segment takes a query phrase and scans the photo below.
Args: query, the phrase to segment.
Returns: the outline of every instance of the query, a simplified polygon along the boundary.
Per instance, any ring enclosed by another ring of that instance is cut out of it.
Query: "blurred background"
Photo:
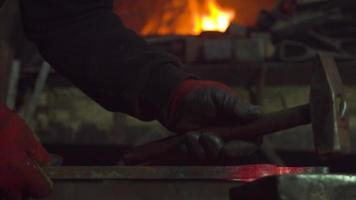
[[[315,63],[312,59],[318,51],[332,53],[337,60],[340,72],[344,81],[350,105],[351,129],[353,149],[353,154],[338,163],[333,163],[335,169],[352,170],[352,166],[356,166],[353,156],[356,151],[355,129],[356,99],[356,25],[355,16],[356,2],[348,0],[172,0],[115,0],[115,12],[120,16],[124,24],[137,32],[152,45],[172,53],[177,56],[184,62],[186,70],[196,74],[202,78],[221,81],[234,87],[242,97],[262,106],[265,112],[279,111],[294,106],[309,102],[310,81]],[[55,71],[41,58],[35,46],[24,38],[21,25],[21,18],[16,0],[6,2],[0,13],[0,98],[20,114],[30,125],[40,139],[50,151],[63,157],[64,164],[105,165],[116,163],[123,149],[165,137],[171,134],[156,122],[145,123],[120,113],[112,113],[105,110],[90,99],[68,81]],[[317,165],[322,163],[313,153],[314,149],[311,126],[304,126],[266,137],[259,156],[254,162],[267,162],[283,165]]]

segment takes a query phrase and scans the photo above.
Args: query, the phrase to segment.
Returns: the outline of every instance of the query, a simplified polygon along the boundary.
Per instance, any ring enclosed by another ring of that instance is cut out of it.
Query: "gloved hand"
[[[167,119],[163,124],[170,129],[179,133],[188,133],[184,149],[194,155],[200,160],[213,159],[217,159],[222,153],[228,156],[236,157],[250,154],[258,149],[259,138],[256,138],[256,141],[233,141],[226,144],[212,133],[200,131],[210,127],[216,127],[229,125],[237,126],[252,122],[260,117],[261,112],[258,106],[254,106],[240,99],[234,91],[229,87],[219,82],[198,80],[185,80],[179,85],[173,93],[171,100],[170,109]]]
[[[43,197],[49,194],[52,188],[52,183],[48,177],[43,173],[39,167],[39,165],[47,165],[50,161],[50,156],[37,140],[34,137],[30,129],[21,118],[0,103],[0,199],[19,200],[29,197],[33,197],[38,198]]]
[[[184,143],[180,147],[182,151],[191,157],[201,162],[212,162],[217,161],[221,159],[236,159],[247,156],[251,155],[257,151],[259,147],[262,142],[262,138],[258,138],[255,140],[245,141],[247,140],[236,140],[225,142],[220,138],[211,132],[206,132],[202,131],[198,132],[197,131],[193,131],[188,133]]]

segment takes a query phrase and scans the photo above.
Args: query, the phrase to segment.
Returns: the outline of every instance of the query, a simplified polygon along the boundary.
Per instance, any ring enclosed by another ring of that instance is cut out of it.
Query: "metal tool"
[[[278,49],[279,57],[282,61],[289,62],[302,62],[308,60],[315,57],[317,55],[317,51],[313,49],[305,44],[301,42],[294,41],[288,40],[284,40],[278,45]]]
[[[344,153],[349,152],[351,148],[349,130],[348,103],[343,84],[334,59],[326,55],[321,55],[321,65],[316,66],[312,80],[310,101],[311,109],[311,116],[313,124],[314,140],[317,152],[320,156],[325,157],[329,156],[333,158],[333,154]]]
[[[283,167],[267,164],[257,164],[255,165],[232,166],[220,167],[200,167],[196,166],[190,167],[177,167],[173,166],[171,167],[153,166],[155,167],[143,166],[134,167],[126,166],[90,167],[71,166],[57,167],[47,167],[43,169],[51,179],[58,180],[69,180],[73,179],[80,180],[91,180],[100,179],[113,180],[117,179],[130,180],[157,180],[161,179],[170,180],[199,180],[223,180],[230,181],[251,182],[264,177],[276,175],[291,174],[318,173],[328,173],[328,168],[322,167]]]
[[[41,66],[41,68],[37,78],[36,81],[33,93],[29,102],[26,106],[26,107],[23,113],[20,113],[21,115],[27,123],[31,124],[32,120],[39,102],[39,100],[40,96],[45,88],[47,80],[52,68],[51,67],[47,62],[43,62]]]
[[[312,47],[303,42],[294,41],[290,40],[283,40],[278,46],[278,56],[281,61],[290,62],[304,62],[309,60],[317,56],[318,52],[322,51],[326,54],[331,55],[338,60],[353,60],[354,57],[343,49],[346,43],[349,42],[353,44],[356,42],[350,39],[337,40],[333,41],[330,38],[328,41],[328,45],[329,45],[336,49],[332,51],[330,50],[322,50],[322,48],[318,49],[319,48]],[[327,38],[322,42],[326,43]]]
[[[314,132],[314,136],[316,151],[320,157],[327,159],[332,158],[337,155],[341,155],[350,152],[350,140],[348,130],[348,107],[341,79],[334,59],[325,54],[318,54],[318,62],[315,67],[314,77],[312,83],[310,97],[310,104],[304,105],[278,112],[265,115],[255,122],[247,125],[235,127],[213,128],[207,130],[214,133],[226,141],[237,139],[250,139],[283,130],[312,123]],[[133,148],[125,153],[123,157],[126,164],[140,164],[147,163],[158,158],[170,157],[172,151],[176,150],[181,143],[185,141],[186,136],[182,134]]]
[[[124,199],[137,200],[148,199],[193,200],[197,199],[216,200],[228,200],[230,189],[260,178],[272,175],[311,173],[319,173],[323,174],[328,172],[328,168],[292,168],[280,167],[272,165],[246,165],[248,166],[210,167],[175,167],[142,166],[136,167],[128,166],[94,167],[46,167],[44,170],[54,182],[55,186],[53,191],[50,196],[44,199],[53,200],[76,200],[80,199],[91,200],[102,199],[107,200]]]
[[[6,98],[6,105],[11,109],[15,109],[16,100],[18,89],[18,84],[20,77],[20,73],[21,65],[20,61],[16,60],[15,59],[12,63],[10,70],[9,76],[8,87]]]
[[[230,190],[230,200],[239,200],[243,199],[254,200],[268,199],[279,200],[353,200],[356,196],[356,176],[352,175],[335,175],[326,174],[321,175],[313,174],[303,174],[299,175],[288,175],[269,177],[258,180],[254,182],[245,184],[237,187]]]

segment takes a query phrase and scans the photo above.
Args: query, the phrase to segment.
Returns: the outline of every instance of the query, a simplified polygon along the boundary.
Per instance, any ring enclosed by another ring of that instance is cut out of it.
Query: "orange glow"
[[[207,14],[203,15],[201,15],[201,17],[196,18],[195,21],[197,27],[195,27],[196,32],[209,31],[214,31],[225,32],[234,18],[235,14],[234,10],[223,9],[219,6],[215,0],[208,0],[207,4],[208,12]]]
[[[114,0],[115,4],[115,11],[127,26],[144,36],[153,35],[198,35],[202,32],[211,30],[223,32],[227,29],[231,22],[236,23],[242,26],[253,27],[256,23],[259,14],[261,10],[271,10],[275,5],[278,0],[138,0],[130,1]]]
[[[218,4],[216,0],[192,0],[184,1],[178,0],[174,0],[169,4],[170,8],[164,9],[166,12],[156,15],[156,17],[151,18],[147,24],[146,24],[141,32],[144,35],[157,34],[161,35],[172,34],[172,33],[180,35],[197,35],[204,31],[214,31],[225,32],[231,23],[234,19],[235,15],[235,11],[231,9],[227,9],[223,8]],[[179,14],[176,10],[180,10]]]

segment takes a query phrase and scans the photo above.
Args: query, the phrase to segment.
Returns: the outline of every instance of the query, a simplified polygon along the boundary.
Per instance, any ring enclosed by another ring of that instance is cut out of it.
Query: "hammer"
[[[278,112],[266,114],[256,121],[242,126],[210,128],[206,130],[215,134],[225,141],[240,139],[250,139],[295,127],[312,123],[316,153],[323,159],[331,159],[350,152],[349,120],[348,119],[348,105],[342,81],[334,58],[326,54],[318,53],[317,58],[317,63],[314,70],[311,84],[310,103],[308,104],[288,109]],[[130,149],[124,153],[123,158],[126,164],[133,165],[147,163],[158,158],[163,158],[172,155],[171,152],[177,149],[180,144],[185,141],[185,134],[170,137]]]

